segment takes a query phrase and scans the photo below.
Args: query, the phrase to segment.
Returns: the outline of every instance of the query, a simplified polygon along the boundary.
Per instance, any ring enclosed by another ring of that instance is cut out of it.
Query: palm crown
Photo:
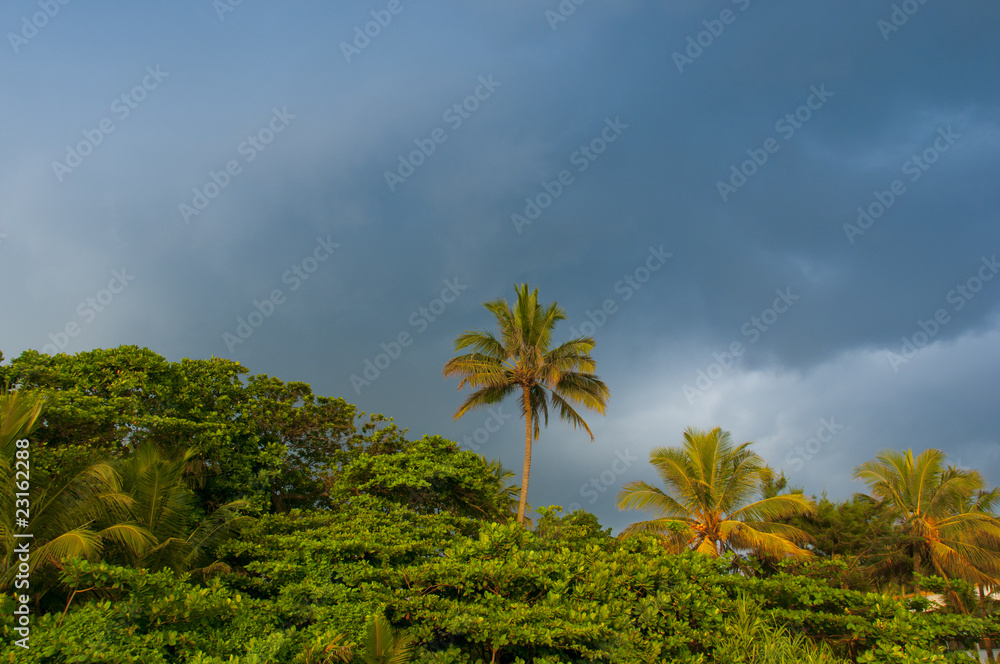
[[[455,357],[445,364],[443,375],[461,377],[458,390],[466,385],[475,388],[455,414],[455,420],[473,409],[499,403],[519,390],[519,405],[525,418],[525,458],[517,520],[523,524],[530,470],[532,441],[539,436],[542,421],[547,425],[550,405],[556,410],[561,418],[585,429],[593,440],[593,433],[572,404],[582,405],[603,414],[609,394],[607,386],[593,373],[597,365],[590,354],[596,342],[591,337],[579,337],[552,349],[552,333],[557,322],[566,319],[565,312],[555,303],[545,307],[539,304],[537,288],[530,292],[527,283],[516,287],[518,297],[513,309],[503,297],[483,304],[496,318],[499,336],[487,331],[466,331],[455,340],[455,351],[471,349],[471,353]]]
[[[249,507],[248,501],[238,500],[223,505],[209,515],[202,515],[194,492],[188,487],[184,472],[196,455],[195,449],[178,450],[172,456],[148,441],[134,448],[131,457],[117,465],[123,490],[133,497],[130,513],[135,521],[154,537],[156,544],[139,556],[131,556],[133,564],[155,570],[168,568],[178,571],[188,571],[208,563],[202,570],[211,568],[215,548],[251,519],[240,515],[240,511]]]
[[[915,573],[926,572],[929,565],[936,574],[946,577],[956,577],[975,583],[991,586],[1000,585],[1000,555],[997,551],[1000,544],[1000,521],[991,513],[998,498],[997,490],[985,491],[984,479],[978,472],[944,466],[945,454],[937,449],[928,449],[915,458],[911,449],[904,452],[886,450],[856,469],[854,476],[867,484],[874,498],[887,504],[911,541]]]
[[[15,529],[32,534],[32,553],[29,564],[32,572],[52,574],[66,557],[98,558],[107,543],[112,543],[138,556],[152,544],[152,537],[145,529],[129,521],[129,511],[134,504],[133,499],[122,490],[119,477],[111,463],[99,461],[81,461],[73,463],[53,474],[46,474],[36,468],[30,468],[31,507],[27,525],[15,526],[15,505],[21,503],[16,492],[23,492],[28,481],[17,475],[17,452],[23,451],[16,441],[27,438],[40,422],[45,400],[40,395],[20,390],[0,393],[0,552],[0,592],[12,587],[20,559],[15,551]]]
[[[618,497],[619,509],[643,509],[657,512],[658,518],[633,524],[625,532],[650,532],[663,536],[678,548],[691,547],[700,553],[716,556],[727,550],[749,551],[774,557],[807,555],[797,544],[808,540],[806,533],[779,520],[813,511],[815,504],[798,492],[750,501],[772,473],[759,455],[748,449],[751,443],[733,445],[729,433],[717,428],[709,432],[689,428],[684,433],[684,442],[680,448],[657,447],[651,453],[651,463],[667,487],[667,492],[640,480],[624,486]]]

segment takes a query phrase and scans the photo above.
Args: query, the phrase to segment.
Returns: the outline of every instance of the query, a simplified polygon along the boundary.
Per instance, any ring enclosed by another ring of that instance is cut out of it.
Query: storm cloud
[[[16,0],[0,8],[0,80],[4,101],[0,108],[0,348],[8,360],[26,349],[70,353],[131,343],[173,359],[220,356],[391,416],[414,435],[441,434],[520,470],[524,430],[514,402],[452,420],[462,396],[440,372],[460,331],[493,324],[481,302],[514,295],[513,284],[527,281],[568,311],[557,338],[593,334],[599,373],[612,390],[607,416],[589,415],[596,441],[556,420],[536,444],[529,502],[583,506],[617,529],[640,516],[616,510],[613,495],[630,479],[656,480],[647,462],[650,448],[678,443],[684,428],[720,426],[747,441],[809,493],[845,497],[861,488],[851,470],[883,448],[943,448],[951,460],[999,482],[1000,267],[1000,85],[998,81],[1000,7],[995,2],[885,1],[539,2],[432,3],[407,0],[267,3],[200,0],[108,7],[79,2]]]

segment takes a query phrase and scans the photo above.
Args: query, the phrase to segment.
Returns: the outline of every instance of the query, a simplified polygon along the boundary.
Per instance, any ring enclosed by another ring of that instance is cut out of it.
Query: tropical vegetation
[[[677,446],[654,449],[649,460],[661,483],[625,482],[618,503],[652,513],[616,536],[591,513],[538,506],[527,519],[526,486],[502,465],[436,435],[414,439],[383,415],[365,415],[341,399],[315,395],[307,384],[251,374],[237,363],[221,359],[169,361],[146,349],[127,347],[48,357],[29,350],[0,369],[0,498],[0,662],[35,664],[78,662],[114,664],[326,664],[344,662],[553,664],[559,662],[726,664],[968,662],[970,650],[1000,634],[997,605],[991,598],[998,570],[996,495],[977,472],[948,466],[943,452],[884,451],[856,471],[870,492],[842,501],[807,496],[726,431],[687,429]],[[495,306],[502,332],[462,346],[475,351],[448,364],[474,388],[465,410],[520,392],[532,444],[550,406],[604,404],[608,389],[593,375],[592,338],[554,346],[551,328],[561,312],[522,287],[515,307]],[[24,534],[31,533],[29,572],[22,572],[19,548]],[[13,517],[24,492],[31,498],[27,527]],[[30,460],[30,481],[16,474]],[[592,399],[572,402],[578,387]]]

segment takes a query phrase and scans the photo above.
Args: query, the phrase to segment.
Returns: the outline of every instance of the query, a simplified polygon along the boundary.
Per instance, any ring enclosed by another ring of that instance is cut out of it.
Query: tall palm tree
[[[996,491],[986,491],[983,477],[976,471],[945,467],[945,454],[940,450],[928,449],[915,458],[911,449],[904,452],[886,450],[854,470],[854,477],[865,482],[873,498],[886,504],[909,540],[915,574],[932,572],[945,578],[954,577],[973,583],[994,587],[1000,584],[1000,523],[992,511],[998,497]]]
[[[595,439],[588,425],[570,403],[579,404],[603,414],[610,393],[606,385],[594,374],[596,364],[590,354],[596,342],[590,337],[579,337],[552,349],[552,333],[557,322],[566,319],[565,312],[555,302],[544,308],[538,301],[538,288],[530,292],[528,284],[516,285],[517,300],[512,308],[503,297],[483,304],[495,316],[499,332],[498,336],[488,331],[466,331],[455,340],[455,351],[472,348],[472,353],[453,358],[444,365],[444,376],[461,376],[458,390],[467,385],[475,389],[453,416],[456,420],[473,409],[499,403],[512,394],[519,392],[518,402],[525,421],[525,453],[517,521],[523,525],[530,474],[532,443],[539,435],[542,420],[547,425],[550,402],[562,418],[570,421],[574,427],[581,426]]]
[[[630,525],[625,532],[648,532],[658,534],[678,549],[690,548],[715,557],[728,550],[747,551],[776,558],[808,555],[798,544],[810,540],[806,532],[778,520],[813,513],[815,504],[800,493],[789,493],[751,500],[767,486],[773,472],[759,455],[749,449],[750,442],[734,446],[729,433],[717,428],[708,432],[690,428],[684,432],[684,441],[681,447],[652,449],[650,460],[666,487],[666,491],[642,481],[629,482],[618,495],[618,508],[623,509],[643,509],[657,512],[657,518]]]
[[[49,572],[60,566],[64,557],[97,558],[109,541],[138,556],[152,544],[152,538],[146,530],[131,522],[129,511],[135,501],[121,489],[120,480],[112,464],[101,461],[76,462],[53,475],[45,474],[30,464],[32,446],[30,435],[39,422],[44,403],[43,396],[19,390],[11,392],[0,392],[0,592],[11,588],[17,572],[18,558],[15,548],[25,540],[15,537],[17,529],[32,536],[29,570]],[[25,506],[18,494],[29,493],[27,526],[18,526],[15,522],[15,507]],[[28,471],[17,465],[18,451],[27,452]],[[28,440],[27,447],[17,445],[17,440]],[[25,488],[25,472],[31,477]]]

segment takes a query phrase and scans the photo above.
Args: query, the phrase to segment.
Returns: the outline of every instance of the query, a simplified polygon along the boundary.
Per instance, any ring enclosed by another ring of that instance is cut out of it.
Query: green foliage
[[[894,516],[886,505],[863,495],[856,495],[848,500],[835,502],[822,495],[814,513],[782,520],[807,534],[811,539],[807,547],[815,556],[836,564],[815,566],[805,559],[795,567],[797,574],[812,575],[819,574],[831,584],[862,591],[890,590],[898,586],[898,579],[911,577],[913,565],[912,557],[907,552],[908,541],[900,530],[894,526]],[[773,569],[773,565],[765,564],[764,569]]]
[[[720,664],[727,662],[739,662],[747,664],[835,664],[844,663],[843,659],[837,658],[826,644],[817,645],[800,633],[790,634],[787,628],[743,595],[735,602],[732,613],[725,620],[719,646],[713,651],[713,659]]]
[[[545,541],[556,542],[566,546],[579,547],[590,545],[596,545],[606,550],[611,548],[613,544],[613,539],[610,528],[602,529],[596,516],[582,510],[577,510],[563,517],[558,516],[562,509],[559,505],[550,507],[542,507],[537,510],[540,516],[535,531],[536,536]]]
[[[258,607],[253,601],[231,592],[216,578],[203,588],[190,585],[169,571],[154,573],[77,559],[66,563],[60,578],[70,592],[66,611],[49,613],[38,617],[32,626],[31,649],[11,648],[1,661],[29,664],[61,664],[65,662],[100,662],[110,664],[165,664],[177,661],[180,653],[190,654],[200,649],[235,653],[242,650],[241,638],[262,628],[268,621],[256,618]],[[10,601],[5,597],[0,625],[4,640],[9,643],[13,640]]]
[[[367,449],[393,449],[401,436],[397,428],[380,426],[386,419],[375,415],[357,429],[354,423],[359,414],[344,399],[315,396],[305,382],[285,382],[263,375],[252,376],[238,363],[223,359],[168,361],[149,350],[129,345],[113,349],[49,356],[28,350],[0,370],[0,382],[6,381],[19,388],[37,390],[48,399],[44,424],[35,433],[36,448],[32,457],[40,469],[53,470],[80,457],[89,458],[96,452],[107,458],[121,457],[145,441],[170,451],[180,443],[196,450],[198,459],[196,489],[203,504],[210,509],[240,498],[272,511],[286,511],[294,507],[314,507],[322,502],[328,471],[352,455]]]
[[[861,661],[914,662],[941,654],[941,646],[953,640],[970,643],[998,629],[995,623],[966,615],[913,611],[914,602],[840,588],[828,582],[781,569],[766,579],[731,573],[731,559],[667,552],[656,537],[634,536],[616,540],[585,512],[559,517],[557,508],[542,508],[535,533],[514,524],[493,524],[445,513],[423,514],[370,495],[360,495],[338,510],[266,515],[220,548],[234,571],[198,586],[169,571],[153,572],[78,561],[70,562],[62,575],[69,601],[64,619],[58,611],[41,617],[33,627],[33,650],[27,662],[93,661],[98,662],[198,662],[202,664],[318,663],[340,661],[349,653],[388,653],[393,647],[366,648],[362,645],[378,625],[368,617],[386,615],[387,625],[412,637],[414,662],[702,662],[838,662],[831,653]],[[814,560],[812,565],[837,567],[837,561]],[[393,643],[384,629],[381,644]],[[10,603],[0,607],[9,621]],[[953,662],[960,652],[943,654]]]
[[[849,500],[835,503],[823,496],[817,503],[817,510],[813,514],[792,518],[791,523],[810,535],[812,539],[810,548],[816,554],[824,557],[841,556],[857,558],[862,565],[871,561],[881,547],[887,544],[887,539],[892,532],[891,520],[884,505],[865,496],[856,495]]]
[[[507,480],[510,474],[498,462],[490,463],[475,453],[461,450],[456,443],[437,436],[425,436],[422,440],[405,443],[397,452],[373,455],[358,455],[334,475],[329,493],[330,499],[336,503],[364,494],[381,498],[421,513],[447,512],[468,517],[503,521],[511,516],[511,500]]]
[[[717,562],[701,557],[671,557],[655,541],[630,539],[619,547],[590,544],[570,548],[565,541],[543,539],[512,524],[485,526],[478,539],[455,543],[442,555],[408,571],[387,615],[411,625],[411,633],[434,654],[455,647],[474,656],[474,661],[530,661],[549,656],[556,661],[601,660],[612,655],[631,662],[666,656],[683,657],[705,648],[721,619],[719,604],[725,591],[718,583]]]
[[[391,597],[391,589],[402,584],[403,570],[424,560],[440,556],[448,540],[477,532],[477,521],[448,514],[421,514],[378,498],[362,494],[335,511],[301,512],[294,510],[287,515],[267,515],[245,530],[239,539],[229,541],[219,549],[234,572],[228,579],[233,586],[254,597],[270,601],[274,615],[279,616],[284,624],[302,627],[321,625],[358,639],[368,616],[379,612],[381,605]]]
[[[668,491],[634,485],[625,504],[658,508],[666,538],[638,532],[616,538],[591,514],[541,506],[530,531],[514,520],[517,489],[510,484],[511,472],[436,435],[411,442],[382,415],[355,426],[356,410],[342,400],[314,396],[308,385],[257,376],[226,360],[169,362],[145,349],[127,348],[51,357],[28,352],[0,371],[0,379],[23,389],[0,395],[0,571],[11,590],[15,440],[30,431],[32,464],[31,649],[16,648],[11,593],[0,595],[0,663],[211,664],[330,664],[349,661],[454,664],[658,663],[707,664],[810,662],[815,664],[961,662],[974,643],[1000,635],[996,606],[974,582],[996,573],[995,491],[986,491],[975,474],[943,466],[935,455],[884,454],[860,470],[878,500],[822,501],[811,515],[808,501],[744,446],[732,446],[723,432],[688,432],[688,448],[653,454]],[[494,303],[502,331],[546,347],[558,307],[541,309],[525,287],[514,310]],[[488,385],[494,369],[520,378],[539,367],[536,354],[467,375],[485,404],[503,396]],[[585,338],[565,345],[565,357],[548,357],[566,378],[590,349]],[[526,461],[530,461],[531,428],[548,413],[529,391]],[[812,535],[812,556],[787,556],[801,531]],[[721,556],[670,550],[675,535]],[[242,497],[265,513],[258,520],[239,524]],[[462,338],[482,355],[496,339],[484,333]],[[479,361],[475,354],[453,360],[468,369]],[[930,591],[944,596],[944,608],[923,596]]]
[[[42,396],[25,390],[11,391],[5,388],[0,390],[0,450],[4,459],[13,456],[17,440],[23,438],[34,431],[42,412],[45,402]]]
[[[827,642],[840,652],[853,656],[874,648],[911,645],[933,650],[951,638],[968,638],[977,630],[987,629],[982,623],[959,616],[911,612],[911,602],[882,595],[834,588],[818,580],[782,572],[767,579],[746,580],[745,587],[757,597],[768,611],[791,629],[798,630]]]

